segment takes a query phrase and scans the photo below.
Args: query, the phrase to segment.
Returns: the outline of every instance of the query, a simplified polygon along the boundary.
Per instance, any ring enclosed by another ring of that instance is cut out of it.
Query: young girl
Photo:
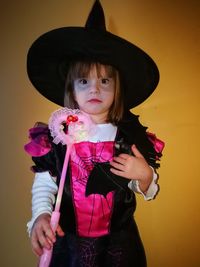
[[[138,117],[129,112],[130,108],[144,101],[154,90],[158,82],[159,75],[155,63],[141,50],[123,39],[113,35],[106,31],[102,7],[97,0],[89,16],[85,27],[71,27],[54,30],[40,37],[32,46],[28,55],[28,71],[29,77],[36,88],[46,97],[52,101],[71,109],[78,109],[89,116],[95,127],[96,131],[92,134],[84,137],[74,145],[74,150],[71,154],[61,206],[61,215],[59,224],[55,235],[50,226],[50,219],[58,189],[66,147],[65,145],[53,143],[47,125],[37,124],[30,132],[31,142],[25,146],[26,151],[33,156],[35,177],[32,190],[33,195],[32,204],[33,217],[28,225],[33,251],[40,257],[43,252],[43,248],[50,249],[53,245],[53,254],[50,266],[62,267],[97,266],[121,266],[125,267],[132,266],[143,267],[147,265],[143,247],[133,215],[136,207],[135,192],[141,193],[146,200],[154,198],[158,190],[156,168],[160,165],[155,162],[161,156],[162,144],[139,123]],[[118,52],[124,54],[117,59]]]

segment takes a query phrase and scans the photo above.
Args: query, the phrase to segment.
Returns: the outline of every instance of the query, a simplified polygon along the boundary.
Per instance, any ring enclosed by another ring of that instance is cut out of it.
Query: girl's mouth
[[[88,102],[93,103],[101,103],[102,101],[98,99],[95,98],[93,99],[88,100]]]

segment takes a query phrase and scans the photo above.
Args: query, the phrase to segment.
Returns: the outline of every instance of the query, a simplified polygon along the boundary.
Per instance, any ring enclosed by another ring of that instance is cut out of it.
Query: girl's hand
[[[133,144],[131,148],[134,155],[134,156],[126,154],[123,153],[118,156],[113,158],[113,161],[109,163],[113,168],[110,169],[111,172],[115,174],[129,179],[138,180],[140,185],[140,189],[144,192],[147,190],[152,180],[153,175],[153,171],[152,170],[149,166],[145,159],[138,149]]]
[[[50,223],[51,216],[48,214],[44,213],[39,216],[38,217],[35,222],[32,229],[31,234],[31,243],[33,251],[37,256],[41,256],[43,253],[43,248],[50,249],[52,248],[53,244],[56,240],[55,234],[52,230]],[[64,236],[64,232],[62,230],[60,226],[59,225],[56,231],[59,236]]]

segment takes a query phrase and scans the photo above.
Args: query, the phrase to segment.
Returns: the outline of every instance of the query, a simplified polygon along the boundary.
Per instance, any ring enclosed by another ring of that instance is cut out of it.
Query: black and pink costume
[[[129,153],[129,145],[135,144],[144,156],[147,161],[155,170],[159,165],[156,161],[162,154],[155,149],[156,139],[152,135],[148,136],[146,132],[146,128],[139,123],[137,116],[130,113],[117,125],[117,131],[115,140],[111,141],[92,142],[86,141],[75,144],[70,159],[70,167],[68,170],[64,193],[62,199],[60,225],[65,233],[65,237],[58,237],[54,247],[53,255],[50,267],[112,267],[146,267],[146,260],[144,250],[133,215],[136,207],[136,201],[134,192],[128,186],[129,180],[115,175],[110,172],[109,162],[114,155],[122,152]],[[57,145],[51,142],[51,138],[48,132],[48,128],[43,127],[35,130],[31,137],[41,144],[41,139],[43,148],[47,148],[48,152],[44,155],[37,157],[33,157],[34,164],[33,170],[38,173],[48,171],[53,177],[57,177],[57,183],[59,183],[66,147],[60,144]],[[121,144],[118,150],[115,146],[116,143]]]

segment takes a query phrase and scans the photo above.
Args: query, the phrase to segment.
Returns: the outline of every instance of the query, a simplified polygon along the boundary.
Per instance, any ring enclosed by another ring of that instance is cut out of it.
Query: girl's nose
[[[94,79],[91,83],[90,89],[90,93],[98,93],[99,91],[99,87],[98,80]]]

